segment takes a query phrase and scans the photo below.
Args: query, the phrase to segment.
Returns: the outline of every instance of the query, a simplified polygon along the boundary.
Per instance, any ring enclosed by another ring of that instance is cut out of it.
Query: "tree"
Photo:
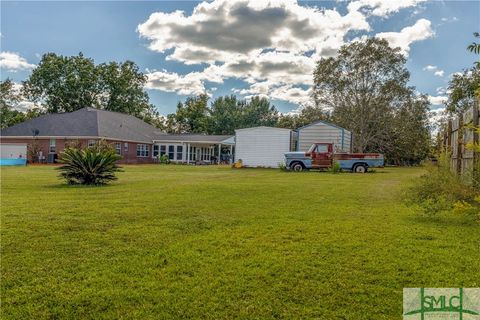
[[[176,113],[174,116],[169,115],[167,119],[174,120],[175,133],[203,133],[207,132],[209,117],[209,110],[207,105],[208,101],[208,95],[203,94],[196,97],[190,97],[183,103],[178,101]]]
[[[240,101],[240,107],[242,111],[241,119],[239,125],[244,128],[259,126],[275,126],[278,120],[278,112],[273,104],[272,106],[267,98],[255,96],[249,101]]]
[[[146,76],[140,72],[138,66],[130,60],[122,63],[113,62],[100,64],[97,68],[99,87],[101,94],[99,95],[100,105],[105,110],[120,112],[134,115],[141,118],[148,115],[152,107],[149,103],[149,99],[148,95],[144,90],[144,86],[147,80]]]
[[[480,68],[476,67],[472,68],[461,73],[454,74],[448,85],[448,89],[450,92],[447,103],[447,111],[453,114],[457,114],[461,113],[469,108],[474,103],[475,99],[475,93],[480,87]]]
[[[13,83],[9,78],[4,81],[0,82],[0,128],[4,128],[8,127],[25,120],[25,114],[15,109],[15,106],[20,102],[21,98],[18,92],[15,92]]]
[[[44,54],[38,66],[33,70],[31,75],[24,83],[24,91],[27,97],[33,101],[41,103],[49,113],[70,112],[83,108],[87,106],[94,107],[100,107],[99,101],[100,89],[97,70],[92,59],[85,58],[81,52],[78,56],[67,57],[65,56],[60,56],[53,53]]]
[[[321,59],[317,64],[314,74],[314,97],[317,105],[332,110],[331,117],[334,122],[352,131],[354,138],[354,150],[360,152],[381,152],[388,153],[393,151],[392,144],[395,123],[394,119],[397,110],[409,101],[408,97],[411,89],[406,86],[409,79],[409,73],[405,67],[406,59],[401,53],[399,48],[391,48],[386,40],[373,38],[362,42],[355,42],[341,47],[336,58]]]
[[[467,49],[475,54],[480,54],[480,43],[472,42],[467,48]],[[474,32],[473,34],[475,38],[480,38],[480,33],[478,32]],[[475,64],[477,68],[480,68],[480,61],[476,61]]]
[[[231,96],[219,97],[212,102],[210,110],[210,125],[207,131],[211,134],[218,134],[223,135],[234,134],[236,128],[237,130],[242,122],[242,111],[241,107],[242,105],[235,95],[229,95]]]
[[[78,56],[69,57],[48,53],[43,56],[41,61],[24,84],[24,92],[28,98],[43,105],[48,113],[71,112],[87,106],[130,114],[147,121],[154,121],[158,115],[149,101],[148,95],[144,89],[147,78],[133,61],[127,61],[122,63],[112,62],[95,65],[93,59],[85,58],[81,52]]]
[[[329,113],[325,110],[319,106],[306,106],[301,109],[299,114],[284,114],[279,117],[278,121],[277,126],[284,128],[296,129],[303,126],[310,124],[316,121],[323,120],[329,120]]]

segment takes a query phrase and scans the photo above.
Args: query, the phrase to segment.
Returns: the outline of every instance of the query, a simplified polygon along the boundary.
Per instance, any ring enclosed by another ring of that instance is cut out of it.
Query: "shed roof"
[[[237,129],[234,131],[244,131],[248,130],[263,129],[278,130],[282,130],[291,131],[291,129],[285,128],[272,127],[264,126],[256,126],[258,127],[253,127]]]
[[[297,131],[298,131],[305,128],[321,123],[329,126],[334,127],[338,129],[342,129],[348,131],[350,130],[341,127],[335,124],[322,120],[317,120],[319,121],[316,121],[307,125],[300,127],[294,130]]]
[[[126,114],[87,107],[76,111],[68,113],[48,114],[20,123],[8,128],[1,130],[1,135],[6,137],[11,136],[31,137],[35,135],[39,137],[99,137],[123,140],[143,142],[150,142],[155,138],[164,134],[160,130],[133,116]]]

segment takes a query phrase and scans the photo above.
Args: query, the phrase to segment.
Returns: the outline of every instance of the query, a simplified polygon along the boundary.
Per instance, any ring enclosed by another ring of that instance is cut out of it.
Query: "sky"
[[[218,0],[205,2],[181,1],[85,1],[81,2],[63,1],[0,1],[0,64],[1,80],[11,79],[21,87],[21,82],[27,79],[44,54],[48,52],[70,56],[80,52],[98,62],[133,60],[148,77],[146,88],[151,101],[162,115],[175,112],[177,102],[189,96],[206,93],[213,99],[219,96],[233,94],[246,99],[258,95],[268,97],[281,113],[298,112],[302,107],[312,103],[310,95],[315,63],[322,58],[333,57],[342,45],[372,37],[385,38],[392,46],[399,47],[407,57],[407,67],[411,74],[410,85],[415,86],[418,92],[428,95],[434,111],[441,112],[447,93],[448,82],[452,75],[472,66],[476,57],[465,49],[474,39],[472,33],[480,30],[480,1],[364,0],[343,1],[243,0]]]

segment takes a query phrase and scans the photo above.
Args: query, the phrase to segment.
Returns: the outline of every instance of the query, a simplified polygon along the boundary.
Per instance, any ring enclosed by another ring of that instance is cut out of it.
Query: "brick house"
[[[153,151],[153,141],[164,135],[160,130],[131,115],[92,108],[84,108],[70,113],[47,114],[1,130],[0,135],[0,143],[26,143],[29,149],[35,144],[38,151],[37,156],[44,162],[53,162],[56,157],[69,143],[80,144],[84,146],[92,145],[103,138],[113,145],[118,154],[122,156],[121,163],[150,163],[154,162]],[[32,160],[29,154],[29,161]]]

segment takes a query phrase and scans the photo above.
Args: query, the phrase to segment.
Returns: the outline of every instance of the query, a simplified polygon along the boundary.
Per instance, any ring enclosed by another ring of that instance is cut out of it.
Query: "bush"
[[[434,215],[447,212],[463,213],[469,215],[476,211],[480,218],[480,202],[476,201],[477,193],[475,188],[465,183],[454,173],[450,169],[448,155],[441,155],[437,165],[429,163],[425,165],[427,173],[418,178],[410,187],[406,193],[406,198],[409,204],[418,204],[423,214]]]
[[[288,171],[288,170],[285,163],[283,162],[279,162],[278,164],[278,168],[282,171]]]
[[[59,160],[63,165],[57,168],[60,172],[60,177],[64,178],[68,184],[97,185],[102,185],[117,179],[114,173],[121,171],[119,166],[115,162],[121,158],[110,145],[103,143],[99,143],[95,146],[83,149],[71,147],[66,148],[60,155]]]
[[[340,173],[341,172],[341,168],[340,163],[334,160],[332,163],[332,166],[327,170],[330,172],[334,174]]]
[[[159,157],[159,163],[162,164],[169,164],[170,162],[169,156],[165,154],[160,156]]]

